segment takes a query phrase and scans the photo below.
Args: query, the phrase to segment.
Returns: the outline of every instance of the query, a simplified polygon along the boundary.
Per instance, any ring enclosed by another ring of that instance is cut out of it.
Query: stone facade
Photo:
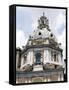
[[[17,50],[16,53],[16,83],[29,83],[44,82],[62,81],[64,80],[64,61],[62,57],[63,57],[62,53],[63,51],[60,47],[59,43],[58,43],[56,38],[54,34],[51,31],[49,27],[49,23],[47,17],[44,16],[44,12],[43,15],[43,17],[42,15],[38,21],[38,25],[37,30],[35,30],[31,36],[30,36],[28,41],[26,45],[23,50],[19,49],[15,49]]]

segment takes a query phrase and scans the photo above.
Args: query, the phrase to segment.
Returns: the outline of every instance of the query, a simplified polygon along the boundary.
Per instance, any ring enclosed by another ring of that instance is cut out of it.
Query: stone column
[[[24,64],[24,58],[25,57],[21,56],[21,69]]]
[[[46,58],[47,60],[46,54],[46,50],[44,50],[44,64],[46,64]]]
[[[62,67],[65,68],[65,64],[62,53],[61,55],[61,59]]]
[[[34,53],[33,55],[33,63],[37,62],[36,61],[36,58]]]
[[[30,54],[30,63],[32,66],[33,60],[33,51],[31,51]]]
[[[27,63],[31,65],[32,65],[33,61],[33,51],[32,50],[28,52],[27,57]]]
[[[45,49],[44,52],[44,64],[47,64],[45,63],[49,61],[49,53],[48,49]]]
[[[28,52],[27,55],[27,63],[30,64],[30,52]]]
[[[50,62],[51,60],[51,50],[47,51],[49,52],[48,57]]]
[[[65,80],[64,79],[63,75],[62,73],[60,77],[61,81]]]
[[[61,81],[60,74],[58,76],[58,81]]]
[[[61,53],[59,53],[58,56],[59,63],[61,64]]]

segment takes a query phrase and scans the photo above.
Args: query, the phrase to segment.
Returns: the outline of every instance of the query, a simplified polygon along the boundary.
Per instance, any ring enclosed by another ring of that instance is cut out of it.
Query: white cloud
[[[59,13],[56,17],[55,25],[55,29],[59,29],[62,25],[63,23],[65,26],[65,15],[63,13]]]
[[[25,46],[27,42],[28,39],[26,38],[24,33],[23,30],[16,30],[16,47],[18,47],[22,48],[22,46]]]
[[[37,29],[38,23],[37,21],[36,21],[32,23],[32,30],[33,30]]]
[[[67,58],[66,57],[65,54],[66,56],[66,37],[65,39],[66,35],[65,37],[66,34],[64,29],[62,35],[56,37],[58,37],[58,42],[61,43],[61,46],[63,50],[63,59]]]
[[[59,31],[63,24],[65,27],[65,14],[62,12],[61,12],[59,13],[54,17],[52,23],[51,21],[51,25],[50,25],[52,30],[55,35],[60,34],[60,32]],[[62,31],[63,31],[63,30],[62,29]]]
[[[61,12],[59,13],[57,13],[59,14],[55,17],[51,26],[52,26],[52,30],[56,37],[59,43],[61,43],[61,47],[63,50],[63,59],[64,59],[67,57],[65,56],[66,52],[66,37],[65,39],[66,35],[65,37],[66,33],[65,24],[65,14]],[[64,26],[63,31],[61,28],[63,24]],[[62,32],[61,34],[59,33]],[[61,31],[60,32],[60,30],[61,30]]]

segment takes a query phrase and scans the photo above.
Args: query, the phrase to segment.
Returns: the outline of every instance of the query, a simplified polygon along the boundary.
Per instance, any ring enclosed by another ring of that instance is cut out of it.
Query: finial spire
[[[50,32],[48,20],[47,17],[46,18],[44,11],[43,14],[39,19],[38,22],[38,28],[40,29],[47,28]]]

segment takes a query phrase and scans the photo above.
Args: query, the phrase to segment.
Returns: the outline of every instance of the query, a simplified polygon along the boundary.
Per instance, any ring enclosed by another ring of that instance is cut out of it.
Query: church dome
[[[45,28],[41,29],[43,30],[39,29],[35,30],[31,36],[32,36],[32,39],[44,38],[48,38],[50,36],[50,32]]]
[[[57,45],[57,41],[56,37],[50,29],[49,26],[49,22],[47,18],[44,14],[43,12],[43,16],[40,17],[38,21],[38,25],[36,30],[34,30],[34,31],[29,38],[29,40],[27,44],[28,45],[35,45],[40,43],[41,44],[52,44],[56,43]]]
[[[36,39],[43,38],[41,39],[47,38],[57,40],[54,34],[50,31],[49,31],[45,28],[41,29],[43,30],[39,29],[35,30],[34,31],[31,36],[33,40],[34,39]]]
[[[38,25],[36,31],[35,29],[31,36],[32,40],[33,39],[43,38],[41,39],[47,38],[54,39],[56,41],[57,40],[55,36],[52,32],[49,27],[49,22],[47,18],[44,13],[43,11],[43,16],[40,17],[38,21]]]

